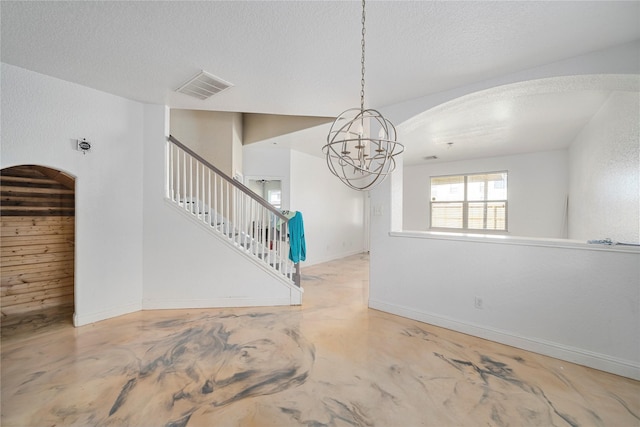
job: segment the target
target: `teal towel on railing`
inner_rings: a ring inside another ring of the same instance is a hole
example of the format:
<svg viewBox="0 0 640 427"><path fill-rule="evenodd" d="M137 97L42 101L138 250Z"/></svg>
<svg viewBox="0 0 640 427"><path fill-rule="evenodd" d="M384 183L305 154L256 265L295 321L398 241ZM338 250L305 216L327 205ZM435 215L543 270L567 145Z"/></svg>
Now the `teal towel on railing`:
<svg viewBox="0 0 640 427"><path fill-rule="evenodd" d="M304 227L302 215L300 212L296 212L294 216L288 222L290 246L289 259L295 263L306 260L306 245L304 231Z"/></svg>

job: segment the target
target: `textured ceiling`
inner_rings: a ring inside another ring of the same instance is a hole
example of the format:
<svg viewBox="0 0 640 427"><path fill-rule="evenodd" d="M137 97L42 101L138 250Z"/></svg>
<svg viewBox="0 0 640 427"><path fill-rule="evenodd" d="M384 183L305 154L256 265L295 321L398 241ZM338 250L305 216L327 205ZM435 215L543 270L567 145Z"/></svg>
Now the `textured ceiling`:
<svg viewBox="0 0 640 427"><path fill-rule="evenodd" d="M3 62L142 102L165 104L175 108L318 116L333 116L359 103L360 65L360 1L241 1L157 2L49 1L43 2L1 1L1 57ZM640 39L640 2L529 1L525 2L371 1L367 3L366 98L368 106L379 107L515 72L635 40ZM204 102L173 91L202 69L235 85Z"/></svg>
<svg viewBox="0 0 640 427"><path fill-rule="evenodd" d="M404 164L411 165L423 163L426 156L436 156L442 161L450 161L554 150L567 148L573 140L615 91L640 92L640 77L630 75L593 75L589 76L570 76L528 81L498 87L471 94L440 105L410 119L400 125L404 141L409 141L407 149L409 153Z"/></svg>

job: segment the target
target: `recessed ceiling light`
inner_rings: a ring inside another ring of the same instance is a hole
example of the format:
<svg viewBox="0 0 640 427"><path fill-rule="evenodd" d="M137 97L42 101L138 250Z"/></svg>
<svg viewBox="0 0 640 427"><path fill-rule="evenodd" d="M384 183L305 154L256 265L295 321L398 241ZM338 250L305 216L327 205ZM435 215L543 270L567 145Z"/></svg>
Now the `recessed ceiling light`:
<svg viewBox="0 0 640 427"><path fill-rule="evenodd" d="M432 156L426 156L425 155L424 160L434 160L439 158L435 155L430 155Z"/></svg>

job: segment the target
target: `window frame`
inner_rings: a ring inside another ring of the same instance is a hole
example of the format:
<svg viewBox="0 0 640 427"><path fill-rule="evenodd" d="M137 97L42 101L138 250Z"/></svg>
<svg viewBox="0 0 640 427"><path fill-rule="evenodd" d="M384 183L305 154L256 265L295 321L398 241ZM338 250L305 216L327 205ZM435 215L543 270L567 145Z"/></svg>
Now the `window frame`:
<svg viewBox="0 0 640 427"><path fill-rule="evenodd" d="M428 189L429 195L429 230L434 231L456 232L490 234L505 234L509 232L509 183L509 174L508 170L500 170L496 171L457 174L437 175L430 176ZM480 175L490 175L492 174L505 174L507 186L506 199L487 199L488 195L488 185L484 186L484 200L468 200L468 183L469 177ZM484 203L483 227L487 226L487 209L489 204L494 203L504 203L505 216L504 214L505 229L469 228L469 204ZM463 189L464 196L463 200L453 201L436 201L432 200L432 180L435 178L444 178L446 177L462 177L464 186ZM450 204L462 204L462 228L446 227L433 227L433 204L445 205Z"/></svg>

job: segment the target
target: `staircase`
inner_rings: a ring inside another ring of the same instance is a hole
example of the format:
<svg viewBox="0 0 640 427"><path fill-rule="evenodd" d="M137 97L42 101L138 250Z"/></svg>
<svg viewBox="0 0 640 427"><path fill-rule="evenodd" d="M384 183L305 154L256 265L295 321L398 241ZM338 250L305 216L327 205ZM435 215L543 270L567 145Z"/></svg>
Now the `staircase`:
<svg viewBox="0 0 640 427"><path fill-rule="evenodd" d="M289 258L289 245L288 218L263 199L241 183L229 177L172 136L168 137L166 148L166 197L173 206L187 213L203 227L210 231L269 272L279 278L284 284L301 291L299 264L294 264Z"/></svg>

